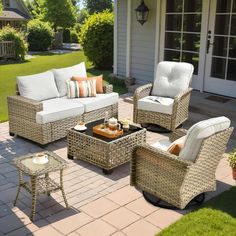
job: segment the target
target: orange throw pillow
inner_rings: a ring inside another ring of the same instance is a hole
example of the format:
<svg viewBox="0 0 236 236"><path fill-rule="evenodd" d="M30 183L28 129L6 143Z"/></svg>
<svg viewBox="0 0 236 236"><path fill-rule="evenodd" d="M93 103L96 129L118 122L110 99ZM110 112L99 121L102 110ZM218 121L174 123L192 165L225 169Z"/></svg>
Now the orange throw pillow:
<svg viewBox="0 0 236 236"><path fill-rule="evenodd" d="M99 93L104 93L103 88L103 75L99 75L101 76L90 77L84 78L86 77L79 77L73 76L72 79L74 81L79 81L77 82L81 81L88 80L96 79L96 92Z"/></svg>
<svg viewBox="0 0 236 236"><path fill-rule="evenodd" d="M172 143L170 145L167 150L167 152L168 152L177 156L178 156L184 145L185 141L186 135L176 140Z"/></svg>

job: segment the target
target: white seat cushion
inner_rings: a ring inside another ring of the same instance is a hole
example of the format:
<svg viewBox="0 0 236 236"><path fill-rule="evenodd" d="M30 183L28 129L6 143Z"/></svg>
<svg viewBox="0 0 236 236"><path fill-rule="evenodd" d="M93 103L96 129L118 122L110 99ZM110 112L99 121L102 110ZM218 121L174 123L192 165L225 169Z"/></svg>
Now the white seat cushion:
<svg viewBox="0 0 236 236"><path fill-rule="evenodd" d="M84 111L87 112L93 111L98 109L106 107L118 103L119 99L119 97L118 93L112 92L114 93L104 94L97 94L97 96L95 97L82 98L70 99L71 101L80 103L84 105Z"/></svg>
<svg viewBox="0 0 236 236"><path fill-rule="evenodd" d="M230 121L228 118L224 117L218 117L199 122L194 125L188 130L184 146L180 153L179 157L183 159L191 161L195 161L200 150L201 145L203 140L211 136L216 133L224 130L230 127Z"/></svg>
<svg viewBox="0 0 236 236"><path fill-rule="evenodd" d="M160 96L173 98L179 94L180 93L188 89L192 77L194 66L188 63L178 62L173 62L163 61L165 62L160 62L157 67L156 77L154 81L152 93L151 94L155 96Z"/></svg>
<svg viewBox="0 0 236 236"><path fill-rule="evenodd" d="M163 140L159 140L159 141L150 145L153 147L159 149L163 151L167 151L168 147L172 144L171 143L169 139L161 139Z"/></svg>
<svg viewBox="0 0 236 236"><path fill-rule="evenodd" d="M59 95L54 78L54 76L52 72L51 71L47 71L47 72L32 75L26 76L18 76L17 79L17 83L19 92L21 96L35 100L40 101L46 100L48 99L55 98L59 97Z"/></svg>
<svg viewBox="0 0 236 236"><path fill-rule="evenodd" d="M54 99L43 101L43 111L38 112L36 115L36 122L40 124L44 124L60 120L71 117L82 115L84 112L84 108L83 104L76 102L74 102L69 99L59 98L55 98L57 99Z"/></svg>
<svg viewBox="0 0 236 236"><path fill-rule="evenodd" d="M148 96L143 98L139 100L138 101L138 109L141 110L157 112L171 115L172 114L174 99L170 98L159 97L158 98L159 102L153 100L158 97L155 97L157 96Z"/></svg>
<svg viewBox="0 0 236 236"><path fill-rule="evenodd" d="M54 74L56 83L59 93L60 97L66 96L67 94L67 89L66 82L72 78L73 76L82 77L87 77L86 69L85 64L84 62L80 63L80 64L70 67L58 69L54 69L52 70Z"/></svg>

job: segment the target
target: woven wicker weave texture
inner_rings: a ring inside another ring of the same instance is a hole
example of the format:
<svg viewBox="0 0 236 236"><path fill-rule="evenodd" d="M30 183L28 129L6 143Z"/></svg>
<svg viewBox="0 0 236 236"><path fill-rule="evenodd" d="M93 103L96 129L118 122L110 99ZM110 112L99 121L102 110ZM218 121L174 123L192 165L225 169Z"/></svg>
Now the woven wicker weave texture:
<svg viewBox="0 0 236 236"><path fill-rule="evenodd" d="M135 186L139 189L146 191L183 210L189 202L195 197L200 194L209 191L214 191L216 187L215 174L217 166L224 152L230 136L234 128L230 128L205 139L202 143L198 156L195 162L192 162L180 159L176 156L151 147L147 145L139 146L136 151L136 154L132 157L131 172L131 185ZM184 135L183 129L181 132ZM177 134L174 135L177 139Z"/></svg>

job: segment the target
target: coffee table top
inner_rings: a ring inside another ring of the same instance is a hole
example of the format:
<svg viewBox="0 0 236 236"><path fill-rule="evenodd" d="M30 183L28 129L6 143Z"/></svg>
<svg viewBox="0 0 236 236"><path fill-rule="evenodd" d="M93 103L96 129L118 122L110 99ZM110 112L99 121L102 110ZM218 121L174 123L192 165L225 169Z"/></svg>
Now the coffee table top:
<svg viewBox="0 0 236 236"><path fill-rule="evenodd" d="M86 124L87 130L83 131L77 131L73 128L70 130L73 130L75 132L81 133L86 135L92 137L99 139L105 142L109 143L122 138L137 132L142 130L144 129L134 125L130 125L130 127L129 131L124 132L124 134L115 138L110 139L98 134L93 133L93 127L100 124L103 124L104 120L105 119L102 119L92 122Z"/></svg>
<svg viewBox="0 0 236 236"><path fill-rule="evenodd" d="M37 153L30 154L17 158L13 159L13 162L16 166L18 168L25 173L32 176L36 176L40 175L59 170L63 169L67 167L67 162L56 154L52 152L47 151L43 152L48 156L48 160L50 160L45 164L36 164L33 162L33 158L35 157Z"/></svg>

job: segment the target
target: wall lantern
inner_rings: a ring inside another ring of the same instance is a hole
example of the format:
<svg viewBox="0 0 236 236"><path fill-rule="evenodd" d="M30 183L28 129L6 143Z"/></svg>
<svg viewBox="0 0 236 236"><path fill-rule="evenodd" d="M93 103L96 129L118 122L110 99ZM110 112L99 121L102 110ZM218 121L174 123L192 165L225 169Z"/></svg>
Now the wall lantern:
<svg viewBox="0 0 236 236"><path fill-rule="evenodd" d="M148 20L149 10L149 9L144 2L144 0L142 0L140 5L135 9L136 13L136 18L138 22L142 25Z"/></svg>

